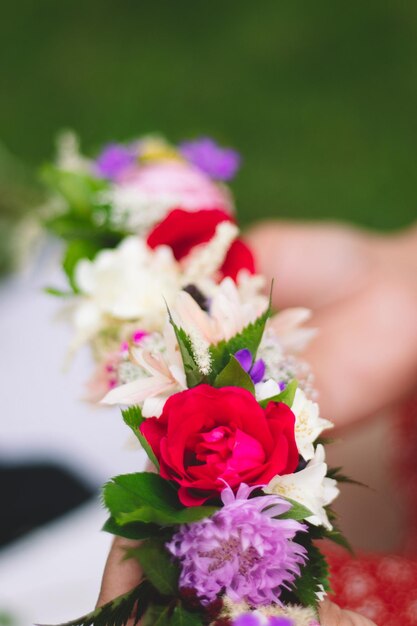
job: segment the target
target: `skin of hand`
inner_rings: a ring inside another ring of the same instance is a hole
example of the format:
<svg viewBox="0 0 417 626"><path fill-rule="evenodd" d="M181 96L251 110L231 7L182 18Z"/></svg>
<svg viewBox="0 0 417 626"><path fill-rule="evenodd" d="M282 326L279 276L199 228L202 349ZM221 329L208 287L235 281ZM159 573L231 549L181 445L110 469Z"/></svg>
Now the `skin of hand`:
<svg viewBox="0 0 417 626"><path fill-rule="evenodd" d="M141 571L139 565L134 559L124 560L125 551L129 548L136 547L139 543L117 537L114 541L108 557L104 572L100 593L97 606L102 606L119 595L125 593L136 586L139 582L141 578ZM332 602L325 600L322 604L320 610L320 622L321 626L376 626L373 622L355 613L341 609ZM132 620L127 626L133 626Z"/></svg>
<svg viewBox="0 0 417 626"><path fill-rule="evenodd" d="M333 420L337 426L347 426L389 407L417 389L417 227L391 235L377 235L345 226L329 224L299 224L283 222L272 222L259 225L250 231L247 238L255 253L258 263L258 271L270 281L274 279L274 305L278 308L305 306L312 309L313 315L310 325L318 328L318 333L302 356L312 367L323 416Z"/></svg>

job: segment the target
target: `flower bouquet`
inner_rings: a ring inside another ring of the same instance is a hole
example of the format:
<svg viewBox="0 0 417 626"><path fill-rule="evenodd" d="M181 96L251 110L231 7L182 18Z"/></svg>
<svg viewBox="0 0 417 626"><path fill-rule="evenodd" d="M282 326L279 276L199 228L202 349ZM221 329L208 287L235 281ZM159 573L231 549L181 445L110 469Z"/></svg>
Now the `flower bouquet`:
<svg viewBox="0 0 417 626"><path fill-rule="evenodd" d="M87 388L90 400L123 406L122 417L149 458L149 470L113 478L103 489L103 501L110 514L103 530L139 542L125 557L139 561L144 577L135 589L70 624L74 625L123 625L130 619L148 626L312 626L317 624L317 603L330 588L327 563L316 542L324 537L345 545L330 505L338 494L339 471L327 468L322 432L333 424L320 416L309 369L297 355L314 332L302 326L310 317L306 309L292 309L273 314L262 277L256 274L253 254L241 237L235 221L232 194L224 183L236 173L240 159L235 151L222 148L208 138L172 146L159 137L146 137L125 145L110 145L93 161L79 155L74 137L64 136L57 164L46 168L43 176L55 192L45 215L45 225L67 242L63 264L68 280L69 290L48 289L67 300L66 309L76 331L71 350L88 342L97 366Z"/></svg>

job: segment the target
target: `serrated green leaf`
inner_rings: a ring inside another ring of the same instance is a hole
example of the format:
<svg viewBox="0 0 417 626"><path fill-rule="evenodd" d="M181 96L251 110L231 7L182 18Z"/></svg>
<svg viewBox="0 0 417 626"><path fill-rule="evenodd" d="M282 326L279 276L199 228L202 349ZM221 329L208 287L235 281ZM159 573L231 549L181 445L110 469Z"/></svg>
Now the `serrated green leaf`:
<svg viewBox="0 0 417 626"><path fill-rule="evenodd" d="M127 593L118 597L88 614L59 626L125 626L131 618L133 626L138 624L146 609L151 598L152 587L148 581L144 581L139 585Z"/></svg>
<svg viewBox="0 0 417 626"><path fill-rule="evenodd" d="M102 529L104 531L114 535L130 539L137 540L147 539L150 537L161 536L161 528L154 524L147 524L140 522L135 522L121 526L115 521L113 517L109 517Z"/></svg>
<svg viewBox="0 0 417 626"><path fill-rule="evenodd" d="M244 388L254 395L255 395L255 389L254 384L250 376L243 368L235 356L231 356L229 361L225 368L217 375L214 381L214 387L220 388L228 386L234 386Z"/></svg>
<svg viewBox="0 0 417 626"><path fill-rule="evenodd" d="M202 626L203 624L202 616L196 613L192 613L188 611L180 605L177 605L174 610L171 617L170 626Z"/></svg>
<svg viewBox="0 0 417 626"><path fill-rule="evenodd" d="M313 515L312 511L303 505L289 498L282 498L286 500L291 504L291 509L285 513L279 516L279 519L286 519L303 520Z"/></svg>
<svg viewBox="0 0 417 626"><path fill-rule="evenodd" d="M308 537L307 542L308 558L304 566L302 566L300 576L294 581L292 590L296 597L299 603L305 606L310 606L317 609L318 605L318 599L317 594L324 590L328 592L331 591L329 579L329 570L327 562L324 556Z"/></svg>
<svg viewBox="0 0 417 626"><path fill-rule="evenodd" d="M178 566L173 561L170 555L164 545L160 540L151 539L142 543L139 547L129 551L129 556L134 556L140 564L146 577L162 596L178 596L178 583L180 571Z"/></svg>
<svg viewBox="0 0 417 626"><path fill-rule="evenodd" d="M354 556L355 552L353 548L348 540L341 531L334 526L332 530L324 529L323 537L336 544L343 548L353 556Z"/></svg>
<svg viewBox="0 0 417 626"><path fill-rule="evenodd" d="M167 306L169 320L174 330L178 343L186 377L187 385L188 389L194 387L203 382L204 378L203 374L200 371L194 357L191 340L184 330L176 325L168 307Z"/></svg>
<svg viewBox="0 0 417 626"><path fill-rule="evenodd" d="M259 404L264 408L271 402L281 402L285 404L291 408L293 404L295 395L298 385L298 381L295 379L288 383L286 387L281 393L261 401Z"/></svg>
<svg viewBox="0 0 417 626"><path fill-rule="evenodd" d="M129 426L141 445L150 460L159 471L159 462L147 440L146 439L139 429L141 424L147 419L143 417L140 407L136 406L132 406L122 411L123 421Z"/></svg>
<svg viewBox="0 0 417 626"><path fill-rule="evenodd" d="M163 526L167 526L196 521L211 515L216 511L216 507L205 506L184 508L179 501L176 489L169 481L163 479L159 475L147 472L124 475L113 478L104 488L103 495L104 502L117 524L122 526L135 522L153 523Z"/></svg>
<svg viewBox="0 0 417 626"><path fill-rule="evenodd" d="M227 341L222 341L215 345L210 346L210 351L212 362L212 370L208 378L208 381L211 385L218 375L226 366L233 355L241 349L249 349L254 360L265 329L266 323L271 314L270 305L267 310L256 320L247 326L239 333Z"/></svg>

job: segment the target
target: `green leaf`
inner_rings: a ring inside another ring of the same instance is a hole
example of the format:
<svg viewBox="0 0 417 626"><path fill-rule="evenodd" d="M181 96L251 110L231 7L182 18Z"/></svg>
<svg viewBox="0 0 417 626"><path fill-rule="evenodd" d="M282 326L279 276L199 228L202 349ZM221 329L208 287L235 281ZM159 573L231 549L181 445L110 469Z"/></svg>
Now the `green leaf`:
<svg viewBox="0 0 417 626"><path fill-rule="evenodd" d="M161 535L161 528L154 524L148 524L141 522L133 522L130 524L120 525L115 521L113 517L109 517L102 529L103 531L108 532L114 535L130 539L138 540L147 539L147 538Z"/></svg>
<svg viewBox="0 0 417 626"><path fill-rule="evenodd" d="M281 402L285 404L291 408L293 404L295 395L298 385L298 381L295 379L288 383L286 387L281 393L274 396L261 401L259 404L264 408L268 405L269 402Z"/></svg>
<svg viewBox="0 0 417 626"><path fill-rule="evenodd" d="M170 606L161 606L152 604L148 608L143 618L143 626L170 626L170 615L172 610Z"/></svg>
<svg viewBox="0 0 417 626"><path fill-rule="evenodd" d="M337 480L340 483L345 483L363 487L370 489L369 486L359 481L357 481L347 476L341 472L342 467L336 467L334 468L329 468L327 473L327 477Z"/></svg>
<svg viewBox="0 0 417 626"><path fill-rule="evenodd" d="M43 291L48 294L57 297L63 297L61 298L71 297L74 295L73 291L64 291L57 288L51 287L45 287Z"/></svg>
<svg viewBox="0 0 417 626"><path fill-rule="evenodd" d="M194 358L191 339L184 330L176 325L169 309L167 306L169 320L174 330L180 350L186 376L187 386L189 388L195 387L203 381L204 377L200 371Z"/></svg>
<svg viewBox="0 0 417 626"><path fill-rule="evenodd" d="M197 613L192 613L188 611L180 605L177 605L174 610L171 617L170 626L203 626L202 616Z"/></svg>
<svg viewBox="0 0 417 626"><path fill-rule="evenodd" d="M61 626L125 626L131 618L134 625L138 624L148 605L150 600L152 589L148 581L144 581L139 585L127 593L120 596L88 614L77 619L60 625Z"/></svg>
<svg viewBox="0 0 417 626"><path fill-rule="evenodd" d="M327 562L324 556L317 547L309 540L307 547L308 553L308 559L305 564L301 569L301 575L294 581L292 590L300 604L307 606L311 606L317 609L318 603L318 599L316 594L323 590L327 591L331 591L329 580L329 570Z"/></svg>
<svg viewBox="0 0 417 626"><path fill-rule="evenodd" d="M329 540L343 548L349 552L353 557L355 553L353 548L348 540L341 531L334 527L331 531L326 529L323 537Z"/></svg>
<svg viewBox="0 0 417 626"><path fill-rule="evenodd" d="M66 249L62 263L63 268L68 277L71 286L76 293L80 292L75 280L75 268L79 261L83 259L93 259L100 248L93 242L82 240L73 240L68 245Z"/></svg>
<svg viewBox="0 0 417 626"><path fill-rule="evenodd" d="M160 540L150 539L141 544L139 547L129 551L129 556L134 556L139 562L147 578L157 590L161 594L165 596L178 596L179 567L173 561L170 555L164 545Z"/></svg>
<svg viewBox="0 0 417 626"><path fill-rule="evenodd" d="M86 173L75 172L64 170L52 165L47 165L42 169L41 174L43 180L54 192L59 194L67 203L71 210L75 215L82 216L90 215L97 202L96 197L98 192L108 188L108 183L101 179L96 178Z"/></svg>
<svg viewBox="0 0 417 626"><path fill-rule="evenodd" d="M218 388L229 386L234 386L243 388L255 395L255 389L254 384L250 376L243 368L235 356L231 356L229 361L225 368L217 375L214 381L214 386Z"/></svg>
<svg viewBox="0 0 417 626"><path fill-rule="evenodd" d="M209 376L209 381L211 385L218 375L226 366L233 355L241 349L249 349L254 360L265 329L266 323L271 314L271 306L256 320L247 326L239 333L227 341L222 341L215 345L210 346L210 352L212 360L212 370Z"/></svg>
<svg viewBox="0 0 417 626"><path fill-rule="evenodd" d="M197 521L213 514L218 508L207 506L184 508L179 501L176 490L170 482L153 473L144 472L115 477L105 485L103 494L104 502L117 524L122 526L135 522L141 522L158 524L162 526L168 526Z"/></svg>
<svg viewBox="0 0 417 626"><path fill-rule="evenodd" d="M291 509L285 513L279 516L279 519L286 519L303 520L313 515L312 511L303 505L289 498L282 498L288 501L291 505Z"/></svg>
<svg viewBox="0 0 417 626"><path fill-rule="evenodd" d="M145 451L148 457L159 471L159 463L151 447L144 436L139 430L140 426L145 420L142 414L140 407L136 406L133 406L121 411L125 423L130 427L132 431L139 441L142 447Z"/></svg>

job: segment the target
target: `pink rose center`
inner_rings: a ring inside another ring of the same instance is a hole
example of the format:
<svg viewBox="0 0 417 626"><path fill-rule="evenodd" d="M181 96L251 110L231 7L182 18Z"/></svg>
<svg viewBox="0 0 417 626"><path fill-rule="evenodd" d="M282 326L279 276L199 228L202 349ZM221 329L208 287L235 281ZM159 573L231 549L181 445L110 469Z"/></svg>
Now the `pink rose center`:
<svg viewBox="0 0 417 626"><path fill-rule="evenodd" d="M265 462L265 453L260 443L251 436L239 429L233 429L227 426L219 426L209 431L200 433L196 442L194 451L196 464L205 464L213 466L217 475L231 484L239 478L239 474L254 467L258 467Z"/></svg>

